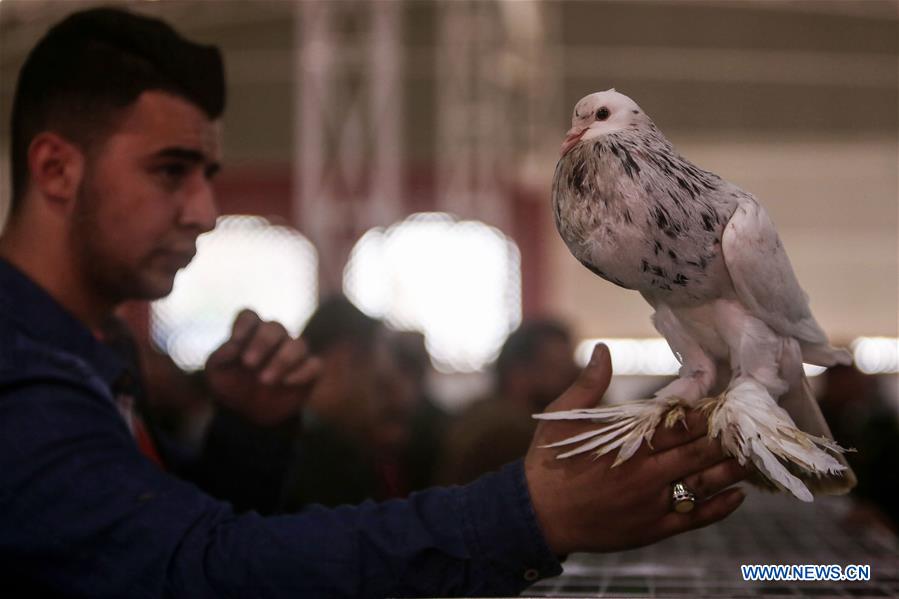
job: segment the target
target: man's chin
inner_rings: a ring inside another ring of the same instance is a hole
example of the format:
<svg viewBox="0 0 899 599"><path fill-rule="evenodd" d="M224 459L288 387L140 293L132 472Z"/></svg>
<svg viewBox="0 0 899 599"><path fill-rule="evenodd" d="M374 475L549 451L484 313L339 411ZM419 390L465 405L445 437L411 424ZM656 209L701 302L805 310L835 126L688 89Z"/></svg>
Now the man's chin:
<svg viewBox="0 0 899 599"><path fill-rule="evenodd" d="M151 301L162 299L167 296L172 292L174 285L174 276L156 275L158 276L150 277L141 282L136 299Z"/></svg>

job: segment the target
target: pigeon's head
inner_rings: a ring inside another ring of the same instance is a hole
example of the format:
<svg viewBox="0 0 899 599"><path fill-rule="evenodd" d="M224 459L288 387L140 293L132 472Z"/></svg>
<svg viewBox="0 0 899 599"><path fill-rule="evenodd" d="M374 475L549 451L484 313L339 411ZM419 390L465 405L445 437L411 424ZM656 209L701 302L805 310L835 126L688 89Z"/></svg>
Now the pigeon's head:
<svg viewBox="0 0 899 599"><path fill-rule="evenodd" d="M636 124L641 124L649 119L631 98L612 89L605 91L597 92L584 97L576 105L573 112L571 129L566 133L566 137L561 147L561 152L563 156L580 142L601 137L614 132L624 130Z"/></svg>

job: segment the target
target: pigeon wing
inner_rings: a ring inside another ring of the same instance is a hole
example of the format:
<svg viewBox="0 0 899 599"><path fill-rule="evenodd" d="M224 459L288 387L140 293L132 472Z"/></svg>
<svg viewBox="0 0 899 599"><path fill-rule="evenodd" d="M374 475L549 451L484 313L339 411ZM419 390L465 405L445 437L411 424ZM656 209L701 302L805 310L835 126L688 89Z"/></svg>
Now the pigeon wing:
<svg viewBox="0 0 899 599"><path fill-rule="evenodd" d="M789 382L789 388L778 403L785 409L799 429L820 438L833 438L802 371L802 360L828 365L852 362L848 352L830 347L825 334L811 314L807 296L800 286L772 221L763 208L750 196L738 204L722 235L722 249L726 266L739 299L746 309L782 336L794 338L785 342L780 362L781 374ZM818 468L815 475L799 470L795 472L816 492L834 494L845 493L857 483L854 474L839 451L833 451L834 457L844 469L823 476L819 473L829 468Z"/></svg>
<svg viewBox="0 0 899 599"><path fill-rule="evenodd" d="M781 335L795 338L804 344L827 344L826 336L811 314L807 296L801 288L772 221L763 208L753 198L749 197L740 201L725 228L722 237L722 250L726 266L739 299L750 312Z"/></svg>

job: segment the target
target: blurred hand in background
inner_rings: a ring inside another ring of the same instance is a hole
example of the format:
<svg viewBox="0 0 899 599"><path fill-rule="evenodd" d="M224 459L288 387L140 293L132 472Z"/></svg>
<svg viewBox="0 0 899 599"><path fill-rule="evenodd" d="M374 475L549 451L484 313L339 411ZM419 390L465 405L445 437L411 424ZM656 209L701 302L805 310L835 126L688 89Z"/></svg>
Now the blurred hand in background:
<svg viewBox="0 0 899 599"><path fill-rule="evenodd" d="M277 424L298 413L308 398L311 388L321 369L320 360L311 355L304 340L292 338L281 324L262 320L252 311L244 310L236 317L230 338L210 355L205 368L206 381L209 389L224 405L258 425L268 426Z"/></svg>

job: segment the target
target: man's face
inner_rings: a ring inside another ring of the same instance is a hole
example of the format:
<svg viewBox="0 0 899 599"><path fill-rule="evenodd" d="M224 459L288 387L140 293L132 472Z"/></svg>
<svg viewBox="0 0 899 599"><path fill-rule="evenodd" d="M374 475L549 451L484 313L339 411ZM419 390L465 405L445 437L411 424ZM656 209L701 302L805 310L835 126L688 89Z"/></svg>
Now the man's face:
<svg viewBox="0 0 899 599"><path fill-rule="evenodd" d="M183 99L165 92L147 91L126 111L112 133L87 153L85 173L73 215L72 242L78 265L94 293L103 300L115 303L128 299L157 299L171 292L176 273L188 264L195 253L197 236L214 228L217 213L211 179L220 166L220 129L198 107Z"/></svg>

